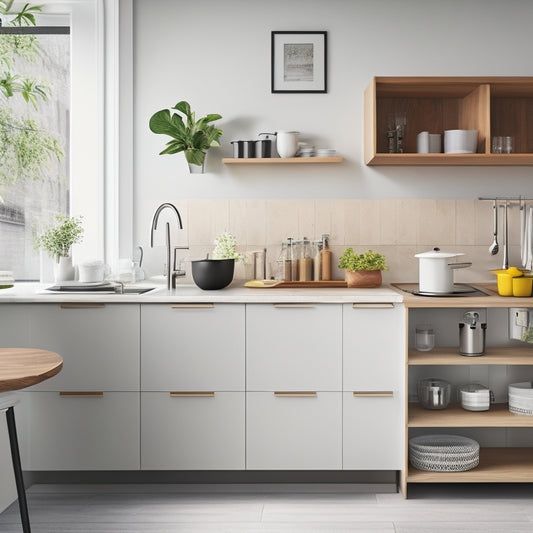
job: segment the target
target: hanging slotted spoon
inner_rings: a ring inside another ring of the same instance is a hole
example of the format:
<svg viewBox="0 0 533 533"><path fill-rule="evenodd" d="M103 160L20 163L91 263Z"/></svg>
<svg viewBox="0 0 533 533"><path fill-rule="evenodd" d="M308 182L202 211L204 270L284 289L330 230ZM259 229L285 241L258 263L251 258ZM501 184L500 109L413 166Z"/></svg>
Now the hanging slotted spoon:
<svg viewBox="0 0 533 533"><path fill-rule="evenodd" d="M497 203L495 199L493 202L493 241L489 248L489 253L492 255L496 255L499 250L499 245L497 240L498 224L498 214Z"/></svg>

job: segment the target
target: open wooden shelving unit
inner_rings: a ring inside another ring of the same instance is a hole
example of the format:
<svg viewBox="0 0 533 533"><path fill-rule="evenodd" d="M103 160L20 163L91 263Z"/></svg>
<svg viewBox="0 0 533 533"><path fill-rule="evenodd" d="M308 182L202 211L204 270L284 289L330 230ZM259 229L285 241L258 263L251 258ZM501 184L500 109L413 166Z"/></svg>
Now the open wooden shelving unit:
<svg viewBox="0 0 533 533"><path fill-rule="evenodd" d="M375 77L365 91L365 164L370 165L533 165L533 77ZM477 154L417 153L417 134L423 131L442 134L442 149L444 149L444 131L452 129L478 129L478 139ZM387 127L388 117L400 113L406 115L406 124L404 140L404 153L388 153L387 138ZM491 136L514 136L514 154L491 154Z"/></svg>
<svg viewBox="0 0 533 533"><path fill-rule="evenodd" d="M449 472L445 473L421 471L409 466L408 475L408 483L489 483L500 482L504 483L525 482L533 482L533 449L512 447L512 454L508 448L485 447L480 449L480 465L474 469L464 472Z"/></svg>
<svg viewBox="0 0 533 533"><path fill-rule="evenodd" d="M428 352L423 352L412 349L409 350L408 359L408 365L533 365L533 347L519 346L514 347L492 347L486 348L484 355L479 357L473 356L463 356L459 354L457 348L435 348Z"/></svg>
<svg viewBox="0 0 533 533"><path fill-rule="evenodd" d="M339 163L343 161L342 156L333 156L331 157L303 157L281 158L223 158L222 161L225 164L280 164L310 164Z"/></svg>
<svg viewBox="0 0 533 533"><path fill-rule="evenodd" d="M415 469L409 464L408 457L409 428L533 428L533 417L510 413L507 404L491 404L489 411L476 412L465 410L458 404L452 404L442 410L426 410L417 403L407 403L406 454L406 469L402 476L402 492L406 498L409 483L460 483L533 482L533 447L482 447L480 451L480 464L474 469L463 472L428 472ZM407 372L407 380L409 366L460 365L533 365L533 347L522 346L487 348L483 356L475 357L461 356L456 348L437 348L427 352L420 352L413 349L408 349Z"/></svg>

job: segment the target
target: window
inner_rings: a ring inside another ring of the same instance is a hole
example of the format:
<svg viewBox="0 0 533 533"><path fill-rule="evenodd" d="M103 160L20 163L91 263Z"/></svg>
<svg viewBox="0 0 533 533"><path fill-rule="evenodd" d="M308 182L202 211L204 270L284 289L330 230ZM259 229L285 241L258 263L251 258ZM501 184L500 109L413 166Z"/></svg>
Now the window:
<svg viewBox="0 0 533 533"><path fill-rule="evenodd" d="M117 249L118 239L113 235L104 243L104 186L111 191L108 218L112 223L117 214L118 172L108 172L110 183L104 184L105 168L116 170L119 164L113 164L115 152L106 148L106 131L108 119L104 116L104 109L109 106L106 100L106 93L118 91L112 75L105 79L106 62L114 59L118 52L112 44L113 34L118 26L118 8L124 4L129 7L131 0L40 0L37 4L42 6L42 13L37 18L37 27L54 26L70 26L69 46L70 70L69 112L66 121L69 139L62 164L66 166L65 173L69 178L65 193L60 194L64 201L64 208L74 216L82 216L85 231L82 243L74 247L74 263L91 258L105 259L103 251ZM39 253L33 252L31 266L22 273L13 264L0 255L0 269L13 270L16 279L39 279L38 261ZM25 248L32 248L31 231L31 221L27 219L23 209L9 205L6 213L0 216L11 217L20 222L23 214L25 229ZM16 256L22 254L21 250L11 243L0 240L0 253L7 248ZM117 110L111 110L112 118L116 120ZM15 224L10 224L11 231L15 228ZM106 37L109 42L104 46Z"/></svg>
<svg viewBox="0 0 533 533"><path fill-rule="evenodd" d="M33 234L52 222L56 214L69 214L69 193L70 183L68 162L70 150L69 126L70 104L70 39L68 27L19 27L9 26L0 29L0 47L3 72L0 78L0 240L0 267L13 271L17 279L39 279L40 273L39 255L33 249Z"/></svg>

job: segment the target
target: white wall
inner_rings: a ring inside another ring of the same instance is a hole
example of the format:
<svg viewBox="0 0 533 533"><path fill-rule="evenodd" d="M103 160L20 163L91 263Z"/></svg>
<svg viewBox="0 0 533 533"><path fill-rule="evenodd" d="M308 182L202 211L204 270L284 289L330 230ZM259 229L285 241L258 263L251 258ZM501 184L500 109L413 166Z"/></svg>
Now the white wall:
<svg viewBox="0 0 533 533"><path fill-rule="evenodd" d="M160 202L192 198L474 198L491 195L533 195L532 167L366 167L363 162L363 92L373 76L441 75L446 76L531 75L533 2L529 0L447 0L269 0L263 3L244 0L212 1L134 0L134 124L135 160L134 241L147 246L151 215ZM328 94L270 94L270 34L271 30L326 30L328 34ZM210 149L206 175L189 175L182 156L158 156L167 139L149 132L148 119L157 110L173 105L181 99L188 100L199 114L220 113L224 118L218 123L224 131L221 149ZM294 128L318 146L336 148L346 161L339 165L257 166L222 166L221 157L232 155L230 140L253 138L260 132Z"/></svg>

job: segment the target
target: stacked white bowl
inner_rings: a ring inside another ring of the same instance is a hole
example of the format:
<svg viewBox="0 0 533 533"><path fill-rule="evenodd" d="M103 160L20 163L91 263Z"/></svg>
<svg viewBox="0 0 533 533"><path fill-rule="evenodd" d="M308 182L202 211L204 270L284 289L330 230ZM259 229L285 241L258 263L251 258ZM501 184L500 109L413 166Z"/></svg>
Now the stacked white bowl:
<svg viewBox="0 0 533 533"><path fill-rule="evenodd" d="M468 384L466 385L462 385L458 387L458 393L460 402L463 409L471 411L485 411L490 409L490 390L486 386L479 384Z"/></svg>
<svg viewBox="0 0 533 533"><path fill-rule="evenodd" d="M509 405L509 411L512 413L533 416L533 382L521 382L508 385Z"/></svg>

